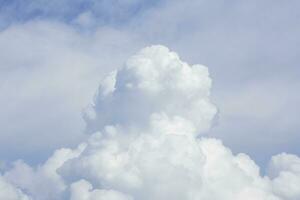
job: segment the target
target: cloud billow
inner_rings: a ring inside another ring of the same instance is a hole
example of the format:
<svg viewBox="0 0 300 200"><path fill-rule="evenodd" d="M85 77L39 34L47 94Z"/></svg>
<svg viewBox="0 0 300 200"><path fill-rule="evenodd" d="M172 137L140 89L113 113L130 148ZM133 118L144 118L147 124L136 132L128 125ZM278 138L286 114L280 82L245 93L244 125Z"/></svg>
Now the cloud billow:
<svg viewBox="0 0 300 200"><path fill-rule="evenodd" d="M193 200L197 199L210 200L295 200L300 198L300 190L297 186L300 182L300 157L283 153L272 157L268 171L268 176L261 176L258 167L250 157L245 154L234 155L219 139L200 137L209 129L217 111L216 107L210 100L211 81L207 67L200 65L190 65L180 60L179 56L164 46L157 45L144 48L128 60L123 68L111 73L102 81L94 103L86 112L87 130L93 132L87 141L83 142L75 149L59 149L43 164L34 168L21 161L17 161L12 169L5 172L0 178L0 197L11 195L11 200L25 200L29 199L48 200L52 199L89 200L162 200L168 199L179 200Z"/></svg>

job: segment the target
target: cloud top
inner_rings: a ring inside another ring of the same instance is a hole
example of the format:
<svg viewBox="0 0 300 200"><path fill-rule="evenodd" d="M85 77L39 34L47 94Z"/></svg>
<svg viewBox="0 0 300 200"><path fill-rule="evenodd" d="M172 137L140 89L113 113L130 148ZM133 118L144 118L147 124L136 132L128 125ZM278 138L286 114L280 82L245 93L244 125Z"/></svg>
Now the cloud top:
<svg viewBox="0 0 300 200"><path fill-rule="evenodd" d="M120 70L112 73L101 84L99 90L99 94L95 101L94 114L86 121L93 131L101 130L104 126L111 125L118 125L126 127L144 128L152 123L161 128L170 129L165 132L175 132L181 129L184 123L189 125L189 130L180 133L187 133L198 134L209 129L211 121L216 113L216 108L209 99L210 94L211 82L207 67L200 65L189 65L181 60L176 53L171 51L166 47L159 45L155 45L143 49L135 55L128 59L124 67ZM164 125L161 123L172 123L173 130Z"/></svg>

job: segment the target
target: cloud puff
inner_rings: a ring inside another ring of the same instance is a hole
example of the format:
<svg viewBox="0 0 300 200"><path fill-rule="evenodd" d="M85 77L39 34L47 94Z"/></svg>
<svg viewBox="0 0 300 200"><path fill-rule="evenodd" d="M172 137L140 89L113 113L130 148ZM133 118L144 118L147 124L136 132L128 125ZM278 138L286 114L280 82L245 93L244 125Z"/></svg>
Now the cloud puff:
<svg viewBox="0 0 300 200"><path fill-rule="evenodd" d="M181 61L177 54L162 46L153 46L143 49L128 60L123 68L112 73L105 78L100 86L98 94L86 115L88 130L94 132L87 140L74 149L59 149L44 164L34 168L20 161L16 163L12 169L4 173L5 182L27 192L33 199L46 200L61 199L82 200L163 200L167 199L182 200L193 200L197 199L214 200L295 200L300 198L298 186L300 177L300 158L294 155L282 154L272 157L268 171L268 176L261 176L259 168L251 158L245 154L235 155L217 139L200 137L201 133L209 129L216 113L216 107L209 101L211 81L206 67L199 65L189 65Z"/></svg>
<svg viewBox="0 0 300 200"><path fill-rule="evenodd" d="M76 150L66 149L62 149L56 150L52 156L42 165L39 166L35 169L25 163L21 161L15 162L13 168L9 171L4 174L4 178L13 184L22 189L34 197L33 199L45 200L56 199L62 199L67 186L64 181L57 172L58 167L59 168L68 160L78 156L82 151L85 145L80 145Z"/></svg>
<svg viewBox="0 0 300 200"><path fill-rule="evenodd" d="M91 119L87 119L87 123L94 132L100 130L107 125L119 125L123 127L145 128L151 124L164 129L171 129L165 131L185 132L183 133L193 132L196 134L207 130L216 112L215 106L211 103L209 99L211 84L207 68L201 65L194 65L190 66L186 63L181 61L176 53L169 51L165 46L152 46L144 49L130 58L122 69L108 76L100 86L99 90L99 94L95 101L94 111L95 115ZM190 129L186 131L179 130L188 123Z"/></svg>
<svg viewBox="0 0 300 200"><path fill-rule="evenodd" d="M284 199L290 199L295 200L300 198L300 187L299 189L300 181L300 159L296 155L292 155L284 153L280 154L272 157L269 167L268 171L269 175L273 180L272 182L272 186L276 194L277 194L284 197Z"/></svg>
<svg viewBox="0 0 300 200"><path fill-rule="evenodd" d="M11 200L31 200L31 198L30 198L26 195L19 189L17 188L13 185L9 183L0 175L0 199Z"/></svg>
<svg viewBox="0 0 300 200"><path fill-rule="evenodd" d="M93 190L92 185L88 182L84 180L80 180L80 181L73 183L70 188L71 192L71 195L70 200L132 200L132 198L119 192L111 190L101 190L97 189Z"/></svg>

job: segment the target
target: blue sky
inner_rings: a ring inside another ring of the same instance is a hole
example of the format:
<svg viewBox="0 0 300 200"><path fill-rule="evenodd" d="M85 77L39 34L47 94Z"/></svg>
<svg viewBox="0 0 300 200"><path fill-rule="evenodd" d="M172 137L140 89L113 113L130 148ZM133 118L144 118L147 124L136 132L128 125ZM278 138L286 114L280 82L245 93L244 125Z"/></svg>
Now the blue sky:
<svg viewBox="0 0 300 200"><path fill-rule="evenodd" d="M158 0L148 1L129 0L123 1L116 0L110 1L106 0L96 1L92 0L86 1L81 0L69 1L71 0L59 1L56 0L52 1L45 1L41 0L31 1L5 1L5 0L1 2L1 10L3 21L4 26L17 22L25 22L31 20L39 19L46 20L56 20L70 24L72 23L72 21L82 13L86 12L90 12L97 20L97 25L117 25L121 26L133 18L140 13L160 3Z"/></svg>
<svg viewBox="0 0 300 200"><path fill-rule="evenodd" d="M298 91L300 84L299 77L300 73L298 56L300 52L299 1L216 1L140 1L136 0L114 1L103 0L99 1L64 0L46 1L5 1L1 0L0 5L0 80L1 102L0 126L0 156L4 163L20 158L35 164L46 159L53 150L62 146L73 146L87 136L82 133L85 127L81 112L91 100L103 75L121 66L128 56L142 47L152 44L162 44L177 52L187 63L200 63L208 66L213 82L212 99L219 108L218 119L211 131L206 134L220 139L235 152L245 152L260 164L265 165L271 155L281 152L300 154L299 144L300 130L298 115L300 109L298 105L300 98Z"/></svg>

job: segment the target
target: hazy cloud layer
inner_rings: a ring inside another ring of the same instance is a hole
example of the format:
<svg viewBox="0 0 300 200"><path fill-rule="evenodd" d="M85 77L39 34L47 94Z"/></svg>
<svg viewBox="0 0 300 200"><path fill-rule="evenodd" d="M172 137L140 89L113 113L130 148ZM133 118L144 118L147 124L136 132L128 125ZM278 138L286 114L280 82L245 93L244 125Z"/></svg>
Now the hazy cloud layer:
<svg viewBox="0 0 300 200"><path fill-rule="evenodd" d="M102 76L121 64L139 42L125 32L116 31L109 28L103 28L91 35L85 35L81 34L69 26L60 23L37 21L10 27L0 33L0 103L1 107L0 118L1 123L0 130L0 151L1 159L9 161L21 158L31 161L45 160L45 156L58 147L74 145L85 137L83 133L85 125L81 115L82 111L92 100Z"/></svg>
<svg viewBox="0 0 300 200"><path fill-rule="evenodd" d="M17 200L28 198L42 200L64 199L79 200L131 200L135 199L144 200L157 199L192 200L196 199L229 200L249 199L262 200L295 200L300 198L300 191L298 186L300 181L300 158L295 155L283 153L272 157L265 177L260 174L260 169L250 157L243 153L235 155L217 139L203 137L204 132L210 127L216 112L216 108L211 102L210 98L211 80L206 67L201 65L190 65L181 61L177 54L162 46L151 46L141 50L127 61L124 67L110 74L100 84L99 91L94 103L88 110L86 117L91 127L95 132L75 149L59 149L43 164L33 168L22 161L15 162L14 166L3 174L0 180L0 196L8 196Z"/></svg>

